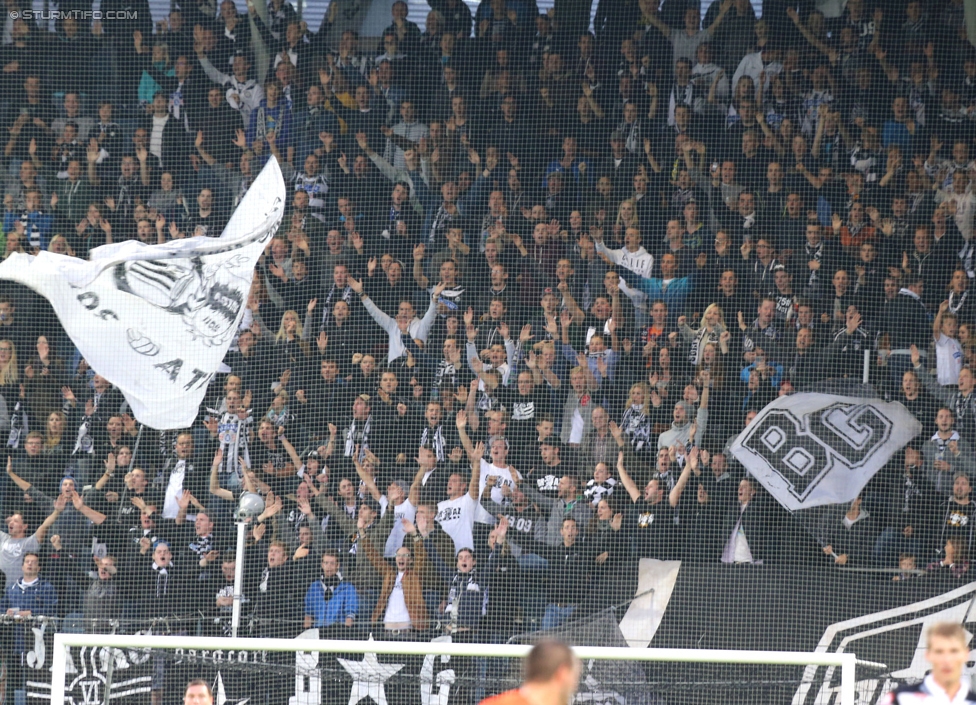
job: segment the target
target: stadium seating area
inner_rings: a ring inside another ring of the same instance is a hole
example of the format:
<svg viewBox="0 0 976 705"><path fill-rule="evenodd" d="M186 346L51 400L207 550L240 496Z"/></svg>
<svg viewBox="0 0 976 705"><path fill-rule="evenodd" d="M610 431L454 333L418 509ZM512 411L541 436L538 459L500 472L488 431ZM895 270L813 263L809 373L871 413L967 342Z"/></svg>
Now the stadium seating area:
<svg viewBox="0 0 976 705"><path fill-rule="evenodd" d="M265 162L277 157L289 188L284 221L257 266L244 320L194 426L177 433L140 426L119 391L81 358L46 301L22 286L0 281L0 433L9 434L7 474L0 479L0 567L7 580L1 612L98 632L146 629L225 635L233 606L234 511L244 490L263 494L266 506L247 531L243 635L289 637L313 626L334 637L431 638L503 643L516 633L559 627L633 598L640 557L734 564L798 564L864 572L864 580L968 580L976 469L974 177L976 173L976 52L966 37L962 0L745 1L623 0L589 0L563 1L541 14L533 0L433 0L423 29L407 19L407 3L396 2L381 38L359 39L355 3L333 0L319 28L309 27L286 0L237 7L232 0L176 3L168 17L152 17L147 2L102 2L100 22L84 0L63 0L52 20L8 0L0 47L0 126L4 130L3 253L50 251L84 259L99 244L217 236ZM814 531L780 506L729 452L731 442L769 402L837 380L906 406L924 430L877 474L853 504L830 508ZM8 673L27 649L23 626L5 626Z"/></svg>

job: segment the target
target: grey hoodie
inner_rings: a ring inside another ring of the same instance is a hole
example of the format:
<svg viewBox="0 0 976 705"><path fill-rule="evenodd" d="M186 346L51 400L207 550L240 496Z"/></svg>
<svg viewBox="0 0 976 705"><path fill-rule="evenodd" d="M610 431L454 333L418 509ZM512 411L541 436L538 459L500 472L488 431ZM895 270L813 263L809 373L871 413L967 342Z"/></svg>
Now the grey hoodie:
<svg viewBox="0 0 976 705"><path fill-rule="evenodd" d="M677 443L687 445L690 438L691 420L680 425L673 421L670 429L660 434L658 441L658 449L669 448ZM695 417L697 428L694 444L699 446L706 430L708 418L708 409L699 408ZM682 401L677 403L685 407L686 417L690 420L693 407L689 402Z"/></svg>

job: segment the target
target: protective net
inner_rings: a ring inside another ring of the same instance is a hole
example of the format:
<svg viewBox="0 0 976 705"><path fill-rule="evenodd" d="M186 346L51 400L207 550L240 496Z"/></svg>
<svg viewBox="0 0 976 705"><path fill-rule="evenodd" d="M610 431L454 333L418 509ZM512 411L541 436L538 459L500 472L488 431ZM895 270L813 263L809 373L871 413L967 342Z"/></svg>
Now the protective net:
<svg viewBox="0 0 976 705"><path fill-rule="evenodd" d="M465 644L449 635L435 636L429 643L395 639L390 642L323 641L329 633L311 628L293 640L286 640L287 652L252 651L240 640L179 639L187 643L147 648L121 643L111 649L86 643L100 638L89 634L67 648L65 693L76 701L110 692L117 698L150 693L154 680L165 693L181 693L186 683L195 679L211 685L217 702L262 701L272 694L295 703L346 702L368 697L376 702L405 703L444 703L476 701L517 687L523 679L523 658L500 655L490 644L480 653L462 656L455 651ZM592 658L585 653L586 644L621 647L627 646L612 615L606 613L543 634L525 635L524 642L555 637L583 648L578 702L649 704L742 702L747 703L789 702L813 688L819 702L830 702L840 689L839 668L830 667L822 674L801 665L771 664L751 666L694 663L674 664L677 652L645 651L656 660L636 662L631 649L622 648L618 658ZM52 695L46 682L27 681L28 697L48 700ZM858 702L869 702L877 681L858 682ZM707 653L695 649L694 658ZM314 651L323 645L328 651Z"/></svg>
<svg viewBox="0 0 976 705"><path fill-rule="evenodd" d="M941 620L970 625L975 424L973 191L976 53L967 38L962 0L755 1L564 0L244 2L7 0L0 46L0 126L5 134L0 280L0 434L7 438L8 473L0 473L0 570L5 575L0 636L8 693L40 694L49 678L51 634L61 631L319 638L520 643L560 629L572 643L648 647L852 652L878 666L857 674L864 703L925 676L925 629ZM835 702L839 669L668 664L593 666L578 698L602 702ZM89 650L74 703L103 699L106 668L148 676L152 702L175 698L195 668L255 704L296 702L294 661L262 656L213 664L166 652L116 659ZM512 669L473 658L452 663L451 703L471 703L516 681ZM446 662L414 658L390 677L389 700L436 700ZM340 660L320 657L321 702L349 702L354 675ZM246 521L244 557L236 558L236 521ZM235 621L235 570L243 575ZM111 691L146 703L145 692Z"/></svg>

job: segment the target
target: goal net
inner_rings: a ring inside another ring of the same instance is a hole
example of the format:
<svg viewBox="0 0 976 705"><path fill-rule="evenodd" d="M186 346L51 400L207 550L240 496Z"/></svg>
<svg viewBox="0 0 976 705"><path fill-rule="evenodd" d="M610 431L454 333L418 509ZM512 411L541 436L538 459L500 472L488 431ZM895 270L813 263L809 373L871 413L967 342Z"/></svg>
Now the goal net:
<svg viewBox="0 0 976 705"><path fill-rule="evenodd" d="M396 641L339 641L320 638L319 630L309 630L294 640L273 640L59 634L55 639L52 686L28 682L28 697L59 702L62 692L66 702L144 702L155 679L164 704L180 702L187 683L198 678L211 685L217 705L245 703L278 703L294 705L372 701L378 705L469 703L519 686L522 659L530 646L473 644L443 636L428 642ZM574 647L582 662L581 684L573 702L615 705L708 705L728 702L730 697L745 705L791 701L801 684L800 672L811 664L837 671L825 683L815 702L855 705L855 659L853 655L689 650L640 650L605 647Z"/></svg>

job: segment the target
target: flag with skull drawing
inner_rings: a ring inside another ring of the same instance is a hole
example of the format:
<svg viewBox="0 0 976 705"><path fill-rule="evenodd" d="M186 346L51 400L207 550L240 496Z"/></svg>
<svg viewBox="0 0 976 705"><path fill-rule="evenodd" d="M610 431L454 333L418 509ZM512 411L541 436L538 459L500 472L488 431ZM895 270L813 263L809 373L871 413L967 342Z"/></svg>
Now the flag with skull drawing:
<svg viewBox="0 0 976 705"><path fill-rule="evenodd" d="M156 429L176 429L191 425L210 381L239 329L246 307L256 262L281 222L285 199L285 186L277 160L271 159L251 186L220 237L193 237L150 246L136 240L93 248L88 261L45 251L36 256L15 253L0 264L0 279L14 280L48 298L66 332L90 366L122 391L137 421Z"/></svg>

